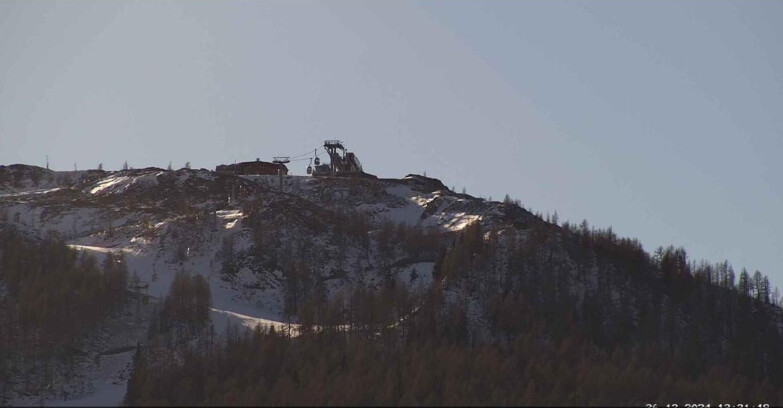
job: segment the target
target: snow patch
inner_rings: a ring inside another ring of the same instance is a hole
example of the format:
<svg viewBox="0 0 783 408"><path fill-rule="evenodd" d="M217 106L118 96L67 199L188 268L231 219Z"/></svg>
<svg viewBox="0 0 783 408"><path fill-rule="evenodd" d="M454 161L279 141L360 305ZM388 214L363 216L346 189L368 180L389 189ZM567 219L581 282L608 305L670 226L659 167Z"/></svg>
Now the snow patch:
<svg viewBox="0 0 783 408"><path fill-rule="evenodd" d="M446 216L443 214L437 214L433 216L437 218L442 221L441 226L446 229L452 231L458 231L464 228L469 224L481 220L481 216L463 213L453 213Z"/></svg>
<svg viewBox="0 0 783 408"><path fill-rule="evenodd" d="M97 194L111 187L116 185L127 181L131 177L123 176L112 176L107 178L100 181L97 186L90 190L90 194Z"/></svg>
<svg viewBox="0 0 783 408"><path fill-rule="evenodd" d="M239 210L218 210L220 211L216 211L216 215L218 218L227 219L234 219L239 218L243 216L243 213Z"/></svg>
<svg viewBox="0 0 783 408"><path fill-rule="evenodd" d="M96 391L93 393L77 399L46 402L46 405L53 406L67 407L110 406L121 406L127 389L127 380L123 381L114 380L110 378L107 378L95 385ZM129 361L132 359L127 357L125 358ZM130 352L125 354L133 355Z"/></svg>
<svg viewBox="0 0 783 408"><path fill-rule="evenodd" d="M16 197L28 195L41 194L46 194L57 191L62 190L61 186L56 188L42 189L31 190L11 193L0 194L0 198L5 197Z"/></svg>
<svg viewBox="0 0 783 408"><path fill-rule="evenodd" d="M103 179L97 183L97 185L90 190L90 194L115 193L122 192L128 189L131 185L140 184L152 185L157 184L157 177L165 172L152 172L136 176L113 175Z"/></svg>
<svg viewBox="0 0 783 408"><path fill-rule="evenodd" d="M217 334L223 332L230 321L234 324L238 323L242 326L250 330L254 330L257 326L261 326L262 329L267 330L272 326L278 333L290 333L291 336L297 336L299 333L299 324L295 323L289 323L256 317L246 315L222 309L211 308L212 320Z"/></svg>
<svg viewBox="0 0 783 408"><path fill-rule="evenodd" d="M68 246L77 250L84 250L102 253L116 253L121 252L133 254L134 252L132 249L119 247L115 248L92 246L73 244L68 244Z"/></svg>
<svg viewBox="0 0 783 408"><path fill-rule="evenodd" d="M240 210L220 210L216 212L217 218L227 221L223 228L228 229L232 229L236 226L237 222L241 220L244 215Z"/></svg>

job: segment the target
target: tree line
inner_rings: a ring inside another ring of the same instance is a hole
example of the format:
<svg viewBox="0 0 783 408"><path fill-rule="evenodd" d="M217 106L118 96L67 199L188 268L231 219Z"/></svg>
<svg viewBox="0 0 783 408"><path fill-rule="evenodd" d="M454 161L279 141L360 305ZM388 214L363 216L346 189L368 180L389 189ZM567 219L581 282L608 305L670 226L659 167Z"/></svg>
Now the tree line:
<svg viewBox="0 0 783 408"><path fill-rule="evenodd" d="M13 376L21 373L25 387L31 370L47 369L56 358L72 364L83 335L120 308L126 296L127 268L123 256L108 253L100 264L93 255L69 248L57 233L49 233L43 238L30 237L4 224L0 229L0 343L0 395L7 397Z"/></svg>
<svg viewBox="0 0 783 408"><path fill-rule="evenodd" d="M449 301L438 286L419 296L398 283L386 285L375 295L359 287L321 305L321 326L309 323L297 338L284 331L256 328L254 332L229 330L209 347L184 346L174 353L157 350L139 350L125 403L132 405L518 405L638 405L676 401L780 403L783 399L783 392L769 380L755 381L729 365L713 364L695 373L683 357L653 344L642 346L618 345L610 349L599 347L576 325L553 337L552 323L542 318L523 300L508 301L501 307L514 314L519 325L513 328L507 341L478 341L471 337L465 304ZM154 357L176 354L178 358Z"/></svg>
<svg viewBox="0 0 783 408"><path fill-rule="evenodd" d="M298 336L259 328L251 334L234 329L218 335L209 330L209 342L173 344L168 352L153 348L138 351L126 402L133 405L280 405L371 405L629 405L697 401L707 403L783 403L783 344L779 298L761 273L735 272L729 263L692 262L683 248L668 247L647 253L636 239L620 238L610 229L532 221L523 227L499 226L485 230L480 223L472 223L456 234L434 235L417 228L385 223L373 224L371 235L351 226L348 219L341 229L322 224L323 231L342 231L345 251L367 257L362 262L344 262L343 268L358 275L368 263L389 271L379 288L356 283L337 293L328 293L315 260L328 259L297 244L277 243L261 217L251 221L264 248L281 248L273 264L283 267L287 309L302 325ZM417 251L435 260L433 285L423 292L413 291L393 272L396 261L416 258ZM257 260L268 262L269 258L259 252ZM155 358L173 354L177 358Z"/></svg>

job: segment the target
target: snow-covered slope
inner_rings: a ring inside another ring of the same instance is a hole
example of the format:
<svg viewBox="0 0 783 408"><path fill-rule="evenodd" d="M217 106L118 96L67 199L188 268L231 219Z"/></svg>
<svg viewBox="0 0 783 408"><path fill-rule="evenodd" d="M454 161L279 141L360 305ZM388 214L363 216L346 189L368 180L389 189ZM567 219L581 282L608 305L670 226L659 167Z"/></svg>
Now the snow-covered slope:
<svg viewBox="0 0 783 408"><path fill-rule="evenodd" d="M434 259L431 253L412 257L396 253L383 257L377 243L379 231L388 223L402 224L435 233L450 234L475 221L488 225L535 223L536 217L519 208L451 192L438 180L411 174L401 179L361 179L330 177L285 176L281 189L278 176L231 176L204 170L167 171L155 168L119 171L54 172L31 166L14 165L0 169L0 222L8 222L34 234L58 233L74 248L101 256L108 252L124 253L130 273L149 285L149 295L160 300L166 294L177 270L203 275L209 283L213 301L212 319L218 333L231 321L249 329L260 324L295 330L296 322L284 313L286 284L282 269L289 260L306 257L311 272L332 293L359 282L373 288L390 274L419 287L431 284ZM369 244L349 234L347 241L341 238L342 219L364 219ZM122 390L122 379L113 382L95 378L94 382L110 384L95 393L84 393L77 402L106 404L107 387ZM105 374L100 375L120 378L119 374Z"/></svg>

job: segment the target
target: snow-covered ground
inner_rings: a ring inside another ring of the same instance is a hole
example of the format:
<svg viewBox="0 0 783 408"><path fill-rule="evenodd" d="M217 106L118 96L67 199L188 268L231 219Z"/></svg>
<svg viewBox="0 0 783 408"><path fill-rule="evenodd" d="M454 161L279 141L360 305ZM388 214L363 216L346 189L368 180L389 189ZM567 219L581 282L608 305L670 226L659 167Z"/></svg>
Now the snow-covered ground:
<svg viewBox="0 0 783 408"><path fill-rule="evenodd" d="M154 310L155 301L145 305L131 301L120 311L116 317L99 326L95 332L87 334L83 342L83 349L75 364L75 369L71 371L64 367L59 368L61 376L55 376L45 394L15 398L10 401L11 406L37 406L41 404L59 406L116 406L121 404L125 394L132 367L132 360L136 344L145 342L150 317Z"/></svg>
<svg viewBox="0 0 783 408"><path fill-rule="evenodd" d="M283 312L284 289L279 282L280 271L267 271L269 279L261 281L256 272L243 265L231 281L221 277L223 246L228 238L239 255L254 245L242 205L250 199L259 199L256 205L291 196L323 208L342 205L367 214L376 222L388 220L409 225L457 232L469 223L497 215L497 207L478 199L451 193L442 188L431 191L422 185L432 181L411 177L401 180L362 180L285 176L281 191L278 176L221 176L205 170L182 170L171 172L150 169L101 173L102 177L77 173L69 176L73 181L85 177L85 181L72 187L54 181L40 188L23 191L0 190L0 210L9 222L29 231L58 231L72 248L94 254L100 260L110 252L124 255L130 275L149 285L147 294L158 301L166 295L176 272L182 270L205 277L212 293L211 319L217 333L222 333L228 324L249 329L274 326L276 330L288 330L295 336L298 325L294 322L289 322ZM127 369L133 351L102 357L100 368L86 367L85 379L91 384L78 396L53 395L47 405L116 405L122 403L128 376ZM401 282L422 290L432 284L433 261L415 261L410 264L397 266L394 271ZM306 236L307 243L326 252L335 250L322 236ZM380 282L381 277L377 268L368 267L366 282ZM352 279L332 279L328 285L335 290ZM344 265L368 265L368 260L348 259ZM293 233L283 226L276 233L285 240ZM23 405L38 400L28 399L15 401ZM172 207L173 198L187 204ZM360 257L357 251L348 251L345 256ZM323 265L323 270L334 270L333 265ZM176 212L181 207L186 213Z"/></svg>
<svg viewBox="0 0 783 408"><path fill-rule="evenodd" d="M45 194L61 190L60 186L55 188L37 189L23 191L19 192L7 193L0 193L0 198L11 197L16 197L35 194Z"/></svg>
<svg viewBox="0 0 783 408"><path fill-rule="evenodd" d="M53 406L72 407L105 406L117 406L121 405L127 390L127 380L118 380L113 377L114 372L106 372L106 377L96 381L95 386L95 391L81 398L67 400L63 399L54 400L50 401L46 400L45 405ZM123 357L129 363L131 359L127 357L132 352L127 352Z"/></svg>

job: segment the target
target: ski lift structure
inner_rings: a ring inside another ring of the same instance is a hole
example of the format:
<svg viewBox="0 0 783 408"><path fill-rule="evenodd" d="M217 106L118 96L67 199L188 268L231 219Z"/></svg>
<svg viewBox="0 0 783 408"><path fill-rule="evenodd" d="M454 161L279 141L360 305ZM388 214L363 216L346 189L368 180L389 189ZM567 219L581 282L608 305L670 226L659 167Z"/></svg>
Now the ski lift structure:
<svg viewBox="0 0 783 408"><path fill-rule="evenodd" d="M347 151L341 140L324 140L324 148L331 159L329 164L321 164L320 159L317 155L317 149L314 153L315 157L313 161L315 166L308 166L308 174L315 176L346 175L357 175L363 173L362 165L357 156L352 152Z"/></svg>
<svg viewBox="0 0 783 408"><path fill-rule="evenodd" d="M129 288L135 296L137 301L136 308L136 322L141 324L142 306L147 306L149 302L149 281L142 280L137 277L139 276L135 276L129 284Z"/></svg>
<svg viewBox="0 0 783 408"><path fill-rule="evenodd" d="M319 156L318 149L314 149L312 157L308 157L309 152L296 156L274 156L272 162L263 162L257 158L255 162L244 162L231 165L218 165L215 171L219 173L237 175L278 175L280 179L279 183L282 188L283 176L288 175L288 169L285 165L292 162L304 161L309 159L309 163L306 168L306 174L313 176L348 176L378 178L364 172L362 165L355 153L348 151L341 140L325 140L323 146L330 159L328 164L323 162Z"/></svg>

